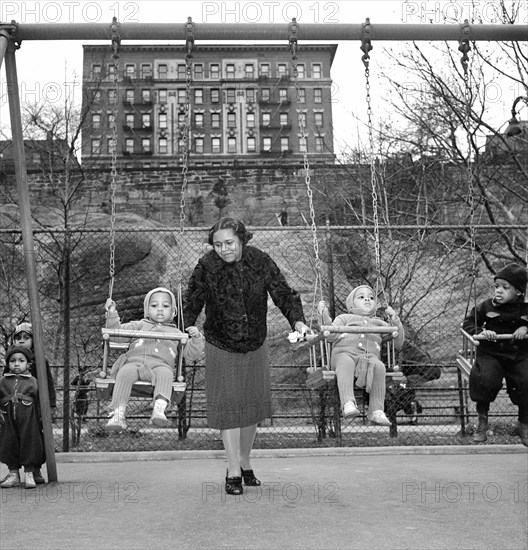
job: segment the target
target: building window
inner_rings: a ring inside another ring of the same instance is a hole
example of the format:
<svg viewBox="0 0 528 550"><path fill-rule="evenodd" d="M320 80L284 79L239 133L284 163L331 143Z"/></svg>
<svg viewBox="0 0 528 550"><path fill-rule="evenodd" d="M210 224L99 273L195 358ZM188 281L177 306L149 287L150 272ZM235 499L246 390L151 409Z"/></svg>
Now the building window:
<svg viewBox="0 0 528 550"><path fill-rule="evenodd" d="M281 151L282 152L288 150L289 150L289 138L287 137L281 137L280 141Z"/></svg>
<svg viewBox="0 0 528 550"><path fill-rule="evenodd" d="M158 65L158 78L161 79L167 79L168 74L167 65L165 64L162 64Z"/></svg>
<svg viewBox="0 0 528 550"><path fill-rule="evenodd" d="M195 113L194 118L194 123L196 127L203 127L204 123L204 117L203 113Z"/></svg>
<svg viewBox="0 0 528 550"><path fill-rule="evenodd" d="M264 77L269 77L270 71L270 65L266 63L264 63L260 65L259 74L259 76Z"/></svg>
<svg viewBox="0 0 528 550"><path fill-rule="evenodd" d="M314 88L314 103L322 103L322 89L320 88Z"/></svg>
<svg viewBox="0 0 528 550"><path fill-rule="evenodd" d="M116 90L112 89L110 90L108 90L108 102L111 103L116 103L117 99L117 95Z"/></svg>
<svg viewBox="0 0 528 550"><path fill-rule="evenodd" d="M256 141L255 137L248 137L247 140L247 152L256 152Z"/></svg>
<svg viewBox="0 0 528 550"><path fill-rule="evenodd" d="M91 152L92 154L96 154L100 152L100 149L101 143L99 138L92 138L91 143Z"/></svg>
<svg viewBox="0 0 528 550"><path fill-rule="evenodd" d="M263 140L263 151L271 151L271 138L269 137L264 137Z"/></svg>
<svg viewBox="0 0 528 550"><path fill-rule="evenodd" d="M194 103L197 104L202 104L203 102L203 89L195 89L194 92Z"/></svg>
<svg viewBox="0 0 528 550"><path fill-rule="evenodd" d="M159 113L158 118L158 127L161 129L165 129L169 126L168 125L167 113Z"/></svg>
<svg viewBox="0 0 528 550"><path fill-rule="evenodd" d="M297 74L297 78L304 79L305 77L305 65L303 64L297 64L296 66Z"/></svg>
<svg viewBox="0 0 528 550"><path fill-rule="evenodd" d="M211 140L211 147L212 153L217 153L217 154L221 153L221 139L218 137L213 137Z"/></svg>
<svg viewBox="0 0 528 550"><path fill-rule="evenodd" d="M142 116L142 127L145 128L150 128L151 126L151 118L149 113L143 113Z"/></svg>
<svg viewBox="0 0 528 550"><path fill-rule="evenodd" d="M284 102L288 100L288 90L285 88L280 88L279 91L279 100L282 102Z"/></svg>
<svg viewBox="0 0 528 550"><path fill-rule="evenodd" d="M323 138L318 136L318 137L315 138L315 151L319 153L323 152L323 147L324 143Z"/></svg>
<svg viewBox="0 0 528 550"><path fill-rule="evenodd" d="M141 78L145 79L146 78L151 78L152 76L152 69L150 64L144 64L141 64Z"/></svg>
<svg viewBox="0 0 528 550"><path fill-rule="evenodd" d="M125 116L125 125L130 128L133 128L134 126L134 114L132 113L126 113Z"/></svg>
<svg viewBox="0 0 528 550"><path fill-rule="evenodd" d="M246 101L250 103L255 102L256 94L256 90L253 88L248 88L246 91Z"/></svg>
<svg viewBox="0 0 528 550"><path fill-rule="evenodd" d="M287 65L284 63L279 63L277 66L278 76L281 77L287 76Z"/></svg>
<svg viewBox="0 0 528 550"><path fill-rule="evenodd" d="M298 91L298 99L299 103L303 104L306 103L306 89L304 88L300 88Z"/></svg>
<svg viewBox="0 0 528 550"><path fill-rule="evenodd" d="M151 101L151 90L149 89L142 89L142 102L145 103L150 103Z"/></svg>
<svg viewBox="0 0 528 550"><path fill-rule="evenodd" d="M299 137L299 152L304 153L307 151L306 142L307 142L306 137L304 139L301 137Z"/></svg>
<svg viewBox="0 0 528 550"><path fill-rule="evenodd" d="M134 142L133 138L127 138L125 141L125 151L130 154L133 154L134 152Z"/></svg>
<svg viewBox="0 0 528 550"><path fill-rule="evenodd" d="M245 67L245 78L249 79L253 79L254 77L254 65L252 64L246 64Z"/></svg>
<svg viewBox="0 0 528 550"><path fill-rule="evenodd" d="M99 113L93 113L92 116L92 129L96 130L101 128L101 114Z"/></svg>
<svg viewBox="0 0 528 550"><path fill-rule="evenodd" d="M219 103L220 101L220 90L216 88L212 88L214 89L211 89L211 103Z"/></svg>
<svg viewBox="0 0 528 550"><path fill-rule="evenodd" d="M203 65L201 64L195 64L194 67L194 78L197 79L202 79L203 77Z"/></svg>
<svg viewBox="0 0 528 550"><path fill-rule="evenodd" d="M266 112L262 113L262 125L265 126L270 126L271 122L271 114Z"/></svg>
<svg viewBox="0 0 528 550"><path fill-rule="evenodd" d="M160 154L167 154L168 152L168 140L165 138L159 138L158 143L158 149Z"/></svg>
<svg viewBox="0 0 528 550"><path fill-rule="evenodd" d="M227 115L227 127L230 128L236 128L236 114L231 112L230 111Z"/></svg>
<svg viewBox="0 0 528 550"><path fill-rule="evenodd" d="M215 79L219 79L220 77L220 65L218 64L211 64L210 67L210 75L209 73L210 78Z"/></svg>
<svg viewBox="0 0 528 550"><path fill-rule="evenodd" d="M186 65L184 64L178 64L177 67L177 78L180 79L186 79Z"/></svg>
<svg viewBox="0 0 528 550"><path fill-rule="evenodd" d="M177 92L177 103L180 104L185 104L187 99L186 94L186 90L184 89L178 89Z"/></svg>
<svg viewBox="0 0 528 550"><path fill-rule="evenodd" d="M211 113L211 127L214 128L219 128L220 126L220 114L218 113Z"/></svg>
<svg viewBox="0 0 528 550"><path fill-rule="evenodd" d="M312 78L314 78L318 79L322 78L322 71L321 64L317 63L313 63L315 64L312 64Z"/></svg>
<svg viewBox="0 0 528 550"><path fill-rule="evenodd" d="M151 151L151 145L150 138L142 138L141 142L142 148L142 152L147 153Z"/></svg>
<svg viewBox="0 0 528 550"><path fill-rule="evenodd" d="M236 102L236 89L232 88L228 88L226 91L226 102L228 103L232 103Z"/></svg>
<svg viewBox="0 0 528 550"><path fill-rule="evenodd" d="M178 141L178 152L183 152L186 150L187 146L186 140L182 139L184 138L179 138Z"/></svg>
<svg viewBox="0 0 528 550"><path fill-rule="evenodd" d="M115 147L114 139L112 138L108 138L107 141L107 146L108 154L113 154L114 152Z"/></svg>
<svg viewBox="0 0 528 550"><path fill-rule="evenodd" d="M228 151L226 152L231 153L235 153L237 152L236 139L235 137L230 137L229 136L227 145Z"/></svg>
<svg viewBox="0 0 528 550"><path fill-rule="evenodd" d="M158 92L158 99L159 103L166 103L168 98L168 94L167 89L159 89Z"/></svg>
<svg viewBox="0 0 528 550"><path fill-rule="evenodd" d="M107 113L108 129L111 130L112 130L116 121L116 118L114 113L110 112Z"/></svg>
<svg viewBox="0 0 528 550"><path fill-rule="evenodd" d="M280 126L288 126L289 122L288 121L288 113L280 113Z"/></svg>
<svg viewBox="0 0 528 550"><path fill-rule="evenodd" d="M184 128L186 125L186 117L185 113L181 113L181 111L178 115L177 119L178 121L178 125L180 128Z"/></svg>
<svg viewBox="0 0 528 550"><path fill-rule="evenodd" d="M195 138L194 142L195 148L195 152L198 153L203 153L204 151L204 139L200 137L196 138Z"/></svg>
<svg viewBox="0 0 528 550"><path fill-rule="evenodd" d="M306 128L306 113L304 112L302 112L298 114L299 127L303 126L302 127Z"/></svg>
<svg viewBox="0 0 528 550"><path fill-rule="evenodd" d="M101 90L93 90L93 102L97 103L101 101Z"/></svg>
<svg viewBox="0 0 528 550"><path fill-rule="evenodd" d="M226 78L229 79L234 79L235 77L235 65L233 64L227 64L226 67Z"/></svg>
<svg viewBox="0 0 528 550"><path fill-rule="evenodd" d="M262 88L261 93L261 97L262 101L266 101L266 102L270 100L270 89L268 88Z"/></svg>
<svg viewBox="0 0 528 550"><path fill-rule="evenodd" d="M113 80L115 75L117 71L117 66L114 64L112 63L108 65L108 77Z"/></svg>
<svg viewBox="0 0 528 550"><path fill-rule="evenodd" d="M92 67L92 79L94 80L98 80L101 78L101 74L102 68L101 64L93 64Z"/></svg>
<svg viewBox="0 0 528 550"><path fill-rule="evenodd" d="M249 128L254 128L255 126L255 113L251 112L248 112L246 115L246 126Z"/></svg>
<svg viewBox="0 0 528 550"><path fill-rule="evenodd" d="M324 126L323 125L323 113L314 113L314 118L315 126L320 127Z"/></svg>
<svg viewBox="0 0 528 550"><path fill-rule="evenodd" d="M134 103L134 89L127 89L125 92L125 101L128 103Z"/></svg>
<svg viewBox="0 0 528 550"><path fill-rule="evenodd" d="M125 67L125 77L132 78L136 77L135 76L135 64L126 64Z"/></svg>

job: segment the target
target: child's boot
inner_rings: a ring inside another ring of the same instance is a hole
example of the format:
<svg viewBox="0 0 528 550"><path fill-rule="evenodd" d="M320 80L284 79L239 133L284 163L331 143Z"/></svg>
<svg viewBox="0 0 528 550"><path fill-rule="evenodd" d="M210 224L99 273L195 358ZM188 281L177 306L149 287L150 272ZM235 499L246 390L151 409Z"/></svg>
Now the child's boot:
<svg viewBox="0 0 528 550"><path fill-rule="evenodd" d="M108 422L105 427L105 431L112 432L119 432L127 428L125 415L126 409L126 405L119 405L115 408L112 416Z"/></svg>
<svg viewBox="0 0 528 550"><path fill-rule="evenodd" d="M376 410L371 413L367 415L368 420L369 420L375 424L383 426L390 426L392 425L390 421L382 410Z"/></svg>
<svg viewBox="0 0 528 550"><path fill-rule="evenodd" d="M162 399L156 399L154 405L153 412L150 420L152 424L158 427L167 427L170 423L165 414L165 410L168 404L166 400Z"/></svg>
<svg viewBox="0 0 528 550"><path fill-rule="evenodd" d="M34 476L32 471L25 471L25 488L28 489L32 489L36 488L36 483L34 479Z"/></svg>
<svg viewBox="0 0 528 550"><path fill-rule="evenodd" d="M349 419L350 419L354 418L360 414L360 412L356 405L356 403L352 401L347 401L343 406L343 414L344 418Z"/></svg>
<svg viewBox="0 0 528 550"><path fill-rule="evenodd" d="M9 488L14 487L19 485L20 481L20 476L18 471L9 471L8 475L6 476L0 485L1 488Z"/></svg>
<svg viewBox="0 0 528 550"><path fill-rule="evenodd" d="M473 441L477 443L482 443L487 441L487 432L489 427L488 420L488 415L478 413L478 421L474 436L473 437Z"/></svg>

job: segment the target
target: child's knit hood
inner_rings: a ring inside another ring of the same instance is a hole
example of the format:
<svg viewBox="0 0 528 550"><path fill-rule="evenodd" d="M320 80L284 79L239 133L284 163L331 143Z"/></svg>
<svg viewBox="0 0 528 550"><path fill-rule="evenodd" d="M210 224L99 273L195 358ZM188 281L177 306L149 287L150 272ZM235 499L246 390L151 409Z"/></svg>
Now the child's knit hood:
<svg viewBox="0 0 528 550"><path fill-rule="evenodd" d="M149 314L148 309L150 300L153 294L157 292L162 292L166 293L170 296L172 309L172 319L176 315L176 311L177 307L176 303L176 299L173 293L168 289L164 287L157 287L148 292L144 300L144 318L149 320Z"/></svg>
<svg viewBox="0 0 528 550"><path fill-rule="evenodd" d="M363 316L367 315L364 310L360 309L354 307L354 300L358 292L362 289L367 289L371 291L376 299L374 291L369 285L359 285L352 290L346 299L346 305L348 313L353 314L363 315ZM375 316L375 308L372 313L367 316Z"/></svg>

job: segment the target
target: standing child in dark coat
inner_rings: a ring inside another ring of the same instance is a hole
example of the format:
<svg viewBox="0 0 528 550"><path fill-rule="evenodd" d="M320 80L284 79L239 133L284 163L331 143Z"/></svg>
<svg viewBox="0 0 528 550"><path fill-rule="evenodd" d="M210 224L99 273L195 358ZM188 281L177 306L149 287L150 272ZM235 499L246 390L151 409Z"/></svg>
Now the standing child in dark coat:
<svg viewBox="0 0 528 550"><path fill-rule="evenodd" d="M34 357L34 346L32 324L28 322L23 322L16 326L12 337L13 345L22 346L30 350ZM45 362L49 401L52 419L55 417L56 401L56 392L53 378L48 360L46 358ZM36 483L41 484L46 483L41 471L42 464L35 467L33 475ZM37 371L35 361L32 361L29 368L29 372L34 378L38 379ZM9 373L9 366L5 365L4 374Z"/></svg>
<svg viewBox="0 0 528 550"><path fill-rule="evenodd" d="M500 270L494 277L495 284L494 297L483 302L471 311L463 323L463 329L471 335L481 334L485 338L476 349L476 362L470 373L469 386L471 399L476 402L478 421L474 442L483 442L487 440L489 404L494 401L505 379L509 396L512 402L518 406L518 429L522 444L528 447L528 339L524 339L528 333L528 304L524 300L527 282L526 268L513 263ZM512 340L497 340L498 334L512 334Z"/></svg>
<svg viewBox="0 0 528 550"><path fill-rule="evenodd" d="M29 372L30 365L33 361L33 353L24 346L11 346L6 353L6 363L11 371L0 379L0 412L2 419L0 430L0 461L8 466L9 474L0 485L3 488L14 487L20 483L19 468L21 464L25 470L25 487L28 489L37 487L32 472L44 462L44 445L39 418L38 388L36 379Z"/></svg>

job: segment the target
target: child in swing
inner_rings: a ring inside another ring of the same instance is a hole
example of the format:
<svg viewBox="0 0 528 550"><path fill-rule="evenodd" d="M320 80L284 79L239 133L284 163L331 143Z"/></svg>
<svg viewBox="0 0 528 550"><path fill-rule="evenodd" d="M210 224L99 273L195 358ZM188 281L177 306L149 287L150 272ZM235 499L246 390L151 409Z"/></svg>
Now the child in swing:
<svg viewBox="0 0 528 550"><path fill-rule="evenodd" d="M111 377L116 378L110 407L113 409L113 415L105 427L106 431L117 432L126 429L126 409L134 382L139 381L149 381L154 387L154 402L151 423L158 427L166 427L169 423L165 411L171 399L173 380L178 351L178 342L174 340L164 340L140 338L131 341L128 351L115 362L112 368ZM183 334L173 322L177 309L175 295L165 287L157 287L148 292L144 300L144 319L121 324L115 302L108 298L105 306L107 311L106 327L111 328L131 330ZM201 359L204 347L204 339L197 327L189 327L188 331L190 338L183 351L183 358L188 361L197 361Z"/></svg>
<svg viewBox="0 0 528 550"><path fill-rule="evenodd" d="M36 482L34 478L34 471L44 463L45 455L43 438L41 428L37 381L30 373L30 367L33 362L33 353L27 347L16 345L9 347L6 353L6 364L9 368L9 372L0 379L0 462L7 464L9 472L6 478L0 483L0 487L5 488L16 487L20 482L19 468L23 465L25 472L25 489L32 489L36 487Z"/></svg>
<svg viewBox="0 0 528 550"><path fill-rule="evenodd" d="M376 333L336 333L329 334L327 340L332 343L331 368L335 371L344 418L352 419L360 414L354 395L354 379L358 387L364 387L369 394L369 406L367 418L376 425L390 426L391 424L384 411L386 387L386 368L380 358L381 352L381 344L387 335ZM398 335L394 343L396 350L402 347L404 339L403 327L393 308L388 306L386 310L389 320L389 324L376 316L377 302L373 289L367 285L360 285L352 290L346 300L347 313L339 315L332 321L325 302L321 301L318 305L318 312L324 325L331 325L336 328L349 326L380 327L393 326L397 327Z"/></svg>
<svg viewBox="0 0 528 550"><path fill-rule="evenodd" d="M526 267L512 263L498 271L494 277L494 295L492 299L487 299L473 308L463 321L463 330L472 335L481 335L485 338L476 348L476 361L470 373L469 381L470 397L476 404L478 421L473 440L478 443L484 443L487 439L489 408L501 389L505 378L509 397L514 405L518 405L518 431L522 444L528 447L528 338L528 303L524 302L528 277ZM498 334L512 334L512 340L497 340Z"/></svg>
<svg viewBox="0 0 528 550"><path fill-rule="evenodd" d="M32 324L28 322L22 322L15 327L12 337L12 344L18 346L22 346L30 350L34 357L34 341ZM48 360L46 358L45 363L49 400L52 422L55 416L56 404L56 393L55 386ZM45 480L41 472L42 463L34 468L33 475L36 484L44 484ZM38 380L38 375L34 359L29 366L29 372L34 378ZM8 364L5 365L4 374L7 374L10 370Z"/></svg>

